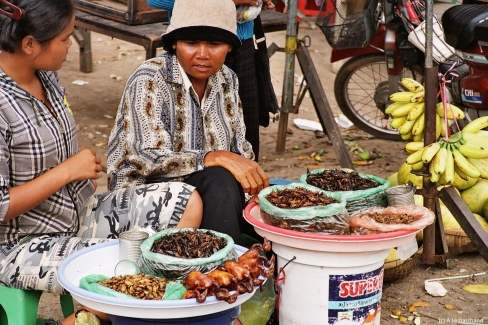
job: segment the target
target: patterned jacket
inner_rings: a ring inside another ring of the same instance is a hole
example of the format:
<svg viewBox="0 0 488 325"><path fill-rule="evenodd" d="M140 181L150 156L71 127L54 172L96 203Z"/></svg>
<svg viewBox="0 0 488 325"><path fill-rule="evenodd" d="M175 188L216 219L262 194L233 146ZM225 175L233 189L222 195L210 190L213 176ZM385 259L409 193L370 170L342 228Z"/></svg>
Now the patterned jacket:
<svg viewBox="0 0 488 325"><path fill-rule="evenodd" d="M78 152L78 145L75 122L71 112L65 101L65 90L59 86L56 72L36 71L45 89L56 115L55 117L46 105L24 90L14 81L0 69L0 244L14 244L21 238L27 235L52 234L71 235L77 232L78 224L77 214L85 200L95 191L91 180L70 183L59 190L35 208L4 223L3 219L9 208L10 199L8 189L15 186L21 185L38 177L73 155Z"/></svg>
<svg viewBox="0 0 488 325"><path fill-rule="evenodd" d="M249 143L245 139L245 127L239 98L237 77L233 71L224 66L215 74L209 78L201 107L193 87L186 88L176 56L166 53L143 63L129 78L119 106L115 125L110 136L108 158L109 189L115 189L143 184L148 180L156 181L181 180L193 173L204 168L203 159L207 152L217 150L227 150L254 160L254 154Z"/></svg>

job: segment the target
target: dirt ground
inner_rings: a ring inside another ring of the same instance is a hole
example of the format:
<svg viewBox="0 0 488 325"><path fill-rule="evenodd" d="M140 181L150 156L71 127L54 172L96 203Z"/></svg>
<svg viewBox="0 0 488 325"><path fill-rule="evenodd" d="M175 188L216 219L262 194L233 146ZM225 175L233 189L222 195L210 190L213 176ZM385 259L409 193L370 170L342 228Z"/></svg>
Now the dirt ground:
<svg viewBox="0 0 488 325"><path fill-rule="evenodd" d="M80 146L94 149L102 158L106 160L108 139L122 92L126 81L133 70L144 60L145 52L143 47L98 34L92 33L93 73L85 74L79 71L79 46L74 42L67 61L60 71L61 84L67 88L69 101L78 125ZM400 310L405 316L414 316L407 308L414 302L423 301L428 302L428 306L417 308L422 324L463 323L488 324L488 296L481 296L465 292L460 288L469 283L488 283L488 275L443 281L443 285L448 291L444 297L434 297L427 294L424 289L424 280L459 275L465 275L488 271L488 263L477 253L460 255L450 260L450 268L444 269L435 265L417 265L408 277L384 284L383 291L381 324L401 324L400 320L390 316L393 311ZM287 134L284 152L276 152L277 142L278 123L273 123L267 128L261 128L260 134L261 142L259 162L271 178L284 178L296 180L309 168L326 167L331 168L340 167L336 154L327 136L320 132L302 130L294 124L293 119L298 118L319 122L310 98L306 96L299 108L298 114L289 114ZM357 154L360 150L380 152L383 158L375 159L371 165L357 166L357 171L386 178L398 169L405 159L404 143L388 141L375 138L353 127L341 130L353 160L359 160ZM310 53L319 75L328 100L334 113L338 117L340 113L333 95L334 68L329 61L330 48L320 30L302 22L299 31L299 39L308 34L311 38ZM285 55L278 51L271 59L271 68L274 87L281 103ZM62 318L59 305L54 295L44 294L40 302L39 316L46 317ZM274 42L280 47L284 47L285 31L267 34L268 45ZM435 1L435 13L441 12L451 5L451 0ZM296 91L302 76L297 62L295 70ZM312 152L325 151L319 162L310 158ZM106 191L106 175L99 180L99 192ZM407 320L404 324L413 324L413 320ZM85 85L76 85L81 82Z"/></svg>

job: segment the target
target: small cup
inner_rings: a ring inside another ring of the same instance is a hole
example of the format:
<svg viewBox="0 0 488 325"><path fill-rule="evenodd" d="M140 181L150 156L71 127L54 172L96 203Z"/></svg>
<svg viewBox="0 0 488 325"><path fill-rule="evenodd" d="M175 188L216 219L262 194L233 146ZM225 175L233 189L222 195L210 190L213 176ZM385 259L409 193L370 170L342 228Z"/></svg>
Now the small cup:
<svg viewBox="0 0 488 325"><path fill-rule="evenodd" d="M394 186L387 189L385 191L387 195L388 206L396 207L410 205L415 205L414 194L416 189L414 186L406 185L397 185L399 186Z"/></svg>
<svg viewBox="0 0 488 325"><path fill-rule="evenodd" d="M148 233L140 231L136 231L132 230L133 231L128 231L120 233L119 238L119 261L126 260L131 261L137 265L140 256L142 252L141 251L140 246L144 240L148 238Z"/></svg>

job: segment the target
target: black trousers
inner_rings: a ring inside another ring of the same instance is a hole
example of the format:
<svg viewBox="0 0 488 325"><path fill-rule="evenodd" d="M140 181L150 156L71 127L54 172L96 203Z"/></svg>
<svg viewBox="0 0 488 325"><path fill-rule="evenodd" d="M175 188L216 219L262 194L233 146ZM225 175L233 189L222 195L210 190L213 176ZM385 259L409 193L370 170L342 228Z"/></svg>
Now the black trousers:
<svg viewBox="0 0 488 325"><path fill-rule="evenodd" d="M261 238L255 232L253 227L243 218L243 210L245 206L245 198L243 190L240 184L230 172L222 167L208 167L201 171L195 173L183 181L186 183L194 186L202 198L204 207L203 218L200 228L212 230L227 234L232 237L235 243L244 247L245 243L242 235L245 234L256 239Z"/></svg>
<svg viewBox="0 0 488 325"><path fill-rule="evenodd" d="M250 142L255 155L255 161L258 161L259 155L259 91L257 83L256 66L255 58L256 52L253 38L243 41L241 46L235 55L226 58L225 64L235 72L239 81L239 94L243 109L244 120L246 128L246 140Z"/></svg>

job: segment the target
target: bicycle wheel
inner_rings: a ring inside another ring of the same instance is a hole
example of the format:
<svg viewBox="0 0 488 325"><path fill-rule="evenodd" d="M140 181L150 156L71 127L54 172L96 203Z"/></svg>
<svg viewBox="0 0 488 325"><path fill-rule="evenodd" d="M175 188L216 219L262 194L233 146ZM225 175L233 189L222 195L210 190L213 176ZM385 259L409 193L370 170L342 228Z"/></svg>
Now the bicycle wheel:
<svg viewBox="0 0 488 325"><path fill-rule="evenodd" d="M385 109L388 104L388 98L390 93L388 83L388 76L384 54L370 54L352 58L345 62L338 72L335 79L334 86L335 97L338 105L344 115L360 129L376 137L389 140L402 140L398 132L390 127L391 119L389 115L384 113ZM419 66L414 66L413 68L405 69L400 77L409 77L423 83L423 69ZM400 85L396 91L405 90Z"/></svg>

